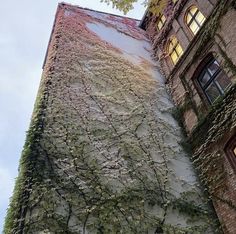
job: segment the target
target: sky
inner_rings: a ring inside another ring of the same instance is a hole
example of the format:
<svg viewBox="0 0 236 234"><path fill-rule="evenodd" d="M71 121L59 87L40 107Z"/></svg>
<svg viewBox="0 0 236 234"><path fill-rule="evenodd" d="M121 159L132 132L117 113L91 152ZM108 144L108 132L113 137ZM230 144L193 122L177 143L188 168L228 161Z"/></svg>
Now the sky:
<svg viewBox="0 0 236 234"><path fill-rule="evenodd" d="M4 219L14 185L18 172L18 166L26 135L29 125L34 103L36 97L42 71L42 66L46 51L58 2L57 0L41 0L37 1L27 0L4 1L1 3L0 26L0 118L0 233L2 232ZM122 13L103 3L98 0L70 0L69 3L96 10L122 15ZM134 5L134 10L130 11L127 16L141 20L145 10L140 2Z"/></svg>

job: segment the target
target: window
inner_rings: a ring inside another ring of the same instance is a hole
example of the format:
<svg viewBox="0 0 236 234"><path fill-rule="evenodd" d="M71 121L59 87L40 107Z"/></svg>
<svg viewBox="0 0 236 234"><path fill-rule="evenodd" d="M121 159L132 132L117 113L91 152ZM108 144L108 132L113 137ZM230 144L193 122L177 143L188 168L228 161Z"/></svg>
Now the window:
<svg viewBox="0 0 236 234"><path fill-rule="evenodd" d="M162 14L161 14L158 19L157 22L157 26L160 31L164 25L166 21L166 17Z"/></svg>
<svg viewBox="0 0 236 234"><path fill-rule="evenodd" d="M223 96L225 92L226 89L231 85L231 81L230 80L225 73L220 67L217 61L213 58L211 58L210 62L208 62L202 70L199 77L198 76L198 81L202 89L210 103L213 103L219 96Z"/></svg>
<svg viewBox="0 0 236 234"><path fill-rule="evenodd" d="M176 37L172 37L169 42L167 50L168 50L168 53L171 58L171 59L174 65L175 64L176 64L181 56L182 56L183 52L183 50Z"/></svg>
<svg viewBox="0 0 236 234"><path fill-rule="evenodd" d="M196 34L204 22L205 21L205 17L204 16L199 10L196 6L191 7L187 12L186 17L186 22L188 26L194 35L196 35Z"/></svg>
<svg viewBox="0 0 236 234"><path fill-rule="evenodd" d="M234 170L236 171L236 136L235 136L231 138L226 145L225 150L225 151L227 158L229 161Z"/></svg>

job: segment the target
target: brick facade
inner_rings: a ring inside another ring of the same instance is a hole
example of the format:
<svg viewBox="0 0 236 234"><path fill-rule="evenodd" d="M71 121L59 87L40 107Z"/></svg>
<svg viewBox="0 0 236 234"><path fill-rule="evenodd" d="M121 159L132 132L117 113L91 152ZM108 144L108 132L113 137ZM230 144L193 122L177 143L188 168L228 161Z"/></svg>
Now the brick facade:
<svg viewBox="0 0 236 234"><path fill-rule="evenodd" d="M166 83L172 96L173 100L177 107L178 115L184 127L193 151L193 159L203 182L207 187L219 219L222 225L224 232L232 234L236 233L236 174L226 156L225 147L230 138L235 134L236 117L235 116L235 97L234 90L236 79L236 56L235 52L236 48L236 20L235 1L199 0L180 0L173 6L172 13L168 17L163 28L159 32L155 27L156 22L154 17L150 17L147 12L142 25L146 29L153 43L155 56L160 62L162 71L166 78ZM231 81L231 88L227 90L225 95L212 104L210 104L205 94L199 84L197 80L199 73L209 59L209 56L214 57L220 65L221 68ZM194 36L185 22L186 14L187 10L195 4L200 11L205 16L206 20L196 35ZM177 38L184 52L180 58L175 66L167 52L167 46L168 42L173 35Z"/></svg>

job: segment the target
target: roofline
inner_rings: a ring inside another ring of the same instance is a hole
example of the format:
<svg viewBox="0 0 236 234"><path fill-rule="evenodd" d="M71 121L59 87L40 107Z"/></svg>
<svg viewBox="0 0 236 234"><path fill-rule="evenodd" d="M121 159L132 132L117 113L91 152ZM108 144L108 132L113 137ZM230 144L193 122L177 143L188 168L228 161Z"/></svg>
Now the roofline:
<svg viewBox="0 0 236 234"><path fill-rule="evenodd" d="M141 29L146 18L149 11L148 12L148 7L145 11L143 16L139 24L139 26Z"/></svg>
<svg viewBox="0 0 236 234"><path fill-rule="evenodd" d="M140 19L133 18L131 17L123 16L112 13L105 12L92 9L84 7L80 7L79 5L74 5L69 3L63 2L59 3L58 5L73 7L74 7L85 10L89 10L90 11L104 14L118 17L130 19L138 21L140 21Z"/></svg>
<svg viewBox="0 0 236 234"><path fill-rule="evenodd" d="M54 20L52 29L50 34L49 41L47 47L46 53L44 59L42 67L42 69L44 69L44 65L45 66L48 55L49 47L51 43L53 33L54 33L56 23L57 17L59 13L59 8L60 10L61 5L62 4L58 3L56 12Z"/></svg>
<svg viewBox="0 0 236 234"><path fill-rule="evenodd" d="M68 3L63 2L59 2L61 3L58 3L56 12L52 29L50 35L49 41L48 43L46 52L44 60L42 67L43 70L48 56L49 47L51 43L53 33L54 33L57 17L59 13L60 9L66 6L73 8L78 8L84 10L95 12L102 14L104 14L118 17L123 18L129 19L137 21L141 21L139 20L134 18L118 15L110 13L99 11L87 8L81 7L77 5L73 5Z"/></svg>

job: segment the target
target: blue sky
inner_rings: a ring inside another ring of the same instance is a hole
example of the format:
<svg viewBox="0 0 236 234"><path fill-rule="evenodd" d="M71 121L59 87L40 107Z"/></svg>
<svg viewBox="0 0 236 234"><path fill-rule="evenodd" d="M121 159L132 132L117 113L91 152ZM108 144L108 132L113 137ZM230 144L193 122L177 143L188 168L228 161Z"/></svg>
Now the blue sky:
<svg viewBox="0 0 236 234"><path fill-rule="evenodd" d="M29 126L30 119L39 84L42 71L42 66L50 34L58 2L57 0L42 0L38 1L26 0L14 1L3 1L1 4L0 25L0 106L1 110L0 115L0 232L2 232L3 223L10 197L13 189L15 178L18 174L17 169L27 130ZM122 15L122 13L103 3L98 0L72 0L66 2L101 11ZM135 9L128 13L129 17L140 19L144 12L144 8L140 3L135 5Z"/></svg>

